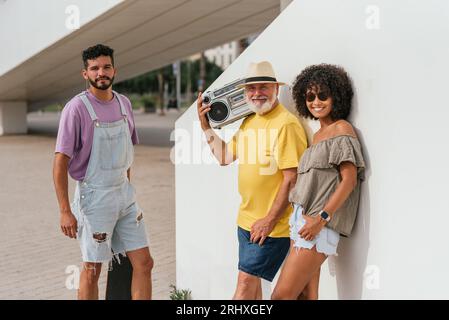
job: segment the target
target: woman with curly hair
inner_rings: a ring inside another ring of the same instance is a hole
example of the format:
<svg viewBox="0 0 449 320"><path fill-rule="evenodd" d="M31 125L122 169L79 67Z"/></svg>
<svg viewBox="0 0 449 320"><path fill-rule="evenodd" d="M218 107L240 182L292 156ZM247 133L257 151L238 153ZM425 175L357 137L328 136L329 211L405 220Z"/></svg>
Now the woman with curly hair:
<svg viewBox="0 0 449 320"><path fill-rule="evenodd" d="M350 113L353 91L349 77L342 67L333 65L321 64L307 67L296 78L292 91L298 112L302 117L319 120L321 128L314 134L312 144L304 153L298 167L298 175L296 184L289 194L289 199L294 209L290 219L290 229L291 247L272 295L272 299L318 299L318 288L321 265L329 255L337 255L337 248L340 236L350 237L357 213L360 191L360 183L364 178L364 170L365 166L360 143L352 126L346 119Z"/></svg>

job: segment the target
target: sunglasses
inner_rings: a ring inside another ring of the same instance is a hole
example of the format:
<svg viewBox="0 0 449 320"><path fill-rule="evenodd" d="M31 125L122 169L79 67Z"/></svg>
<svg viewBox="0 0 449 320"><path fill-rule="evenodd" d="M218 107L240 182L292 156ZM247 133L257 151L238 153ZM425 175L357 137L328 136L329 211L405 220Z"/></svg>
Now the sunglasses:
<svg viewBox="0 0 449 320"><path fill-rule="evenodd" d="M306 96L306 100L309 102L313 102L316 98L317 96L320 101L326 101L330 96L330 94L328 92L324 91L320 91L317 95L311 92L307 93Z"/></svg>

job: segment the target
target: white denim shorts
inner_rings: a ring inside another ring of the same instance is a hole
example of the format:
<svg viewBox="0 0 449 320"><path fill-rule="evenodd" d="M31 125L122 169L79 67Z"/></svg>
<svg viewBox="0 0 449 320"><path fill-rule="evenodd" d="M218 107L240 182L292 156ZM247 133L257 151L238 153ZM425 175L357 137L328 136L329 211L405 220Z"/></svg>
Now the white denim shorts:
<svg viewBox="0 0 449 320"><path fill-rule="evenodd" d="M302 206L298 204L294 204L294 208L289 221L290 229L290 237L294 242L294 247L298 249L303 248L312 249L315 245L317 252L323 253L328 256L333 255L337 256L337 248L340 237L339 233L325 226L314 239L310 241L304 239L299 235L299 231L307 223L302 214L303 210Z"/></svg>

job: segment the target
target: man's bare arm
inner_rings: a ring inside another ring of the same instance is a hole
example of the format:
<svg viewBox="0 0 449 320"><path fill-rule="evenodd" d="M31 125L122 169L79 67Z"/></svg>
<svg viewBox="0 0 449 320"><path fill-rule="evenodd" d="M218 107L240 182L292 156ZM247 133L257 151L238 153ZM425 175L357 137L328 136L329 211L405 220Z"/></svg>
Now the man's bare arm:
<svg viewBox="0 0 449 320"><path fill-rule="evenodd" d="M227 151L227 144L216 134L212 128L209 128L204 131L207 141L212 153L218 161L222 166L228 165L236 160L236 156L231 153Z"/></svg>
<svg viewBox="0 0 449 320"><path fill-rule="evenodd" d="M53 173L54 184L57 198L59 204L60 212L60 223L62 232L67 236L71 238L76 238L77 227L77 223L76 219L71 211L69 198L68 191L68 167L69 157L61 153L56 153L54 158Z"/></svg>
<svg viewBox="0 0 449 320"><path fill-rule="evenodd" d="M282 216L284 214L285 210L289 204L288 197L290 191L294 186L296 182L297 174L297 168L290 168L282 170L283 176L283 180L281 185L277 193L274 201L266 217L258 220L252 225L251 230L251 236L250 240L253 242L258 242L259 240L259 245L262 245L266 238L271 233L275 226Z"/></svg>

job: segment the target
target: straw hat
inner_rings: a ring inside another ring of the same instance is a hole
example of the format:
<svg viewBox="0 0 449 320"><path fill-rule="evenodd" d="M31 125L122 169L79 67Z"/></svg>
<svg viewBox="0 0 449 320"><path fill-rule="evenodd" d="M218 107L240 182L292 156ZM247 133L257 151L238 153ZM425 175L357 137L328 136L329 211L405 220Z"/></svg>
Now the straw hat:
<svg viewBox="0 0 449 320"><path fill-rule="evenodd" d="M285 83L277 81L273 68L270 62L266 61L264 61L257 63L251 63L248 68L244 83L237 86L240 88L250 84L265 83L275 83L281 85L285 85Z"/></svg>

